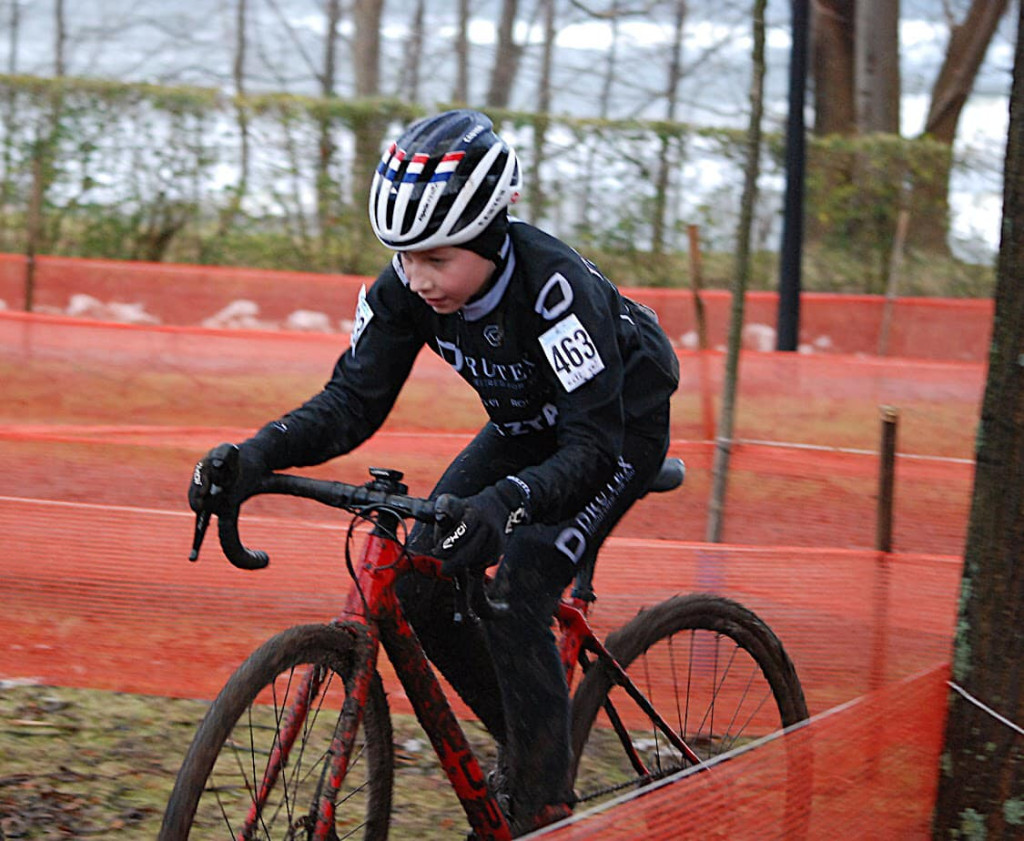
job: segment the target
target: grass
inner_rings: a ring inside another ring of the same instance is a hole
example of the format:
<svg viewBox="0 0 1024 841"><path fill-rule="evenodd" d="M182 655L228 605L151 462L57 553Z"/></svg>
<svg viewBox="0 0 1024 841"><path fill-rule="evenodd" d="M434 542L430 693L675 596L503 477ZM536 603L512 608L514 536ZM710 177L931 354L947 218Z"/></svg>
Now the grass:
<svg viewBox="0 0 1024 841"><path fill-rule="evenodd" d="M208 705L201 701L39 685L0 684L0 839L155 838L181 760ZM427 841L465 837L465 821L426 739L413 716L392 713L396 751L396 789L395 832ZM466 730L486 769L492 753L487 736L480 726L470 721Z"/></svg>

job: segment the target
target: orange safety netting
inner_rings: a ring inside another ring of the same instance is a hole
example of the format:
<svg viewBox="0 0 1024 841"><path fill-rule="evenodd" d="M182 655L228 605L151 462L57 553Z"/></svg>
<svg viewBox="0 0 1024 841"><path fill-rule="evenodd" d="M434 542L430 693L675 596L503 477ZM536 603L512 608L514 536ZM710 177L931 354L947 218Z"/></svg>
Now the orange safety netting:
<svg viewBox="0 0 1024 841"><path fill-rule="evenodd" d="M648 604L679 592L710 591L732 596L757 612L776 630L796 664L815 720L795 734L693 779L598 815L584 817L557 837L649 838L688 837L926 837L944 712L943 665L949 658L973 476L973 436L986 373L980 350L963 350L988 332L965 327L991 317L987 301L914 305L893 318L890 351L913 336L914 352L898 358L830 352L742 354L722 544L704 543L724 360L722 352L685 349L687 296L653 291L649 298L676 337L684 379L674 401L672 454L684 457L689 469L683 490L646 497L622 522L598 563L596 627L607 632ZM0 617L0 677L148 693L210 697L255 644L288 625L334 616L349 585L343 563L344 519L308 501L278 498L253 500L242 538L271 552L271 568L255 575L230 568L210 540L198 565L186 561L192 530L184 492L195 459L220 440L239 440L320 388L347 342L344 325L358 280L175 267L139 267L132 278L131 265L46 258L39 261L39 302L54 294L59 280L89 278L98 301L141 301L163 324L131 325L42 314L0 313L0 528L5 609ZM469 388L431 354L424 353L384 430L356 452L309 472L359 482L370 465L404 469L413 494L423 494L485 418ZM208 310L240 298L259 301L260 313L278 323L299 307L330 308L334 333L197 328ZM881 405L898 411L893 553L875 552ZM823 295L802 312L821 306L817 324L849 325L877 338L879 301ZM779 813L779 778L811 785L790 813ZM23 266L0 255L0 297L10 296ZM393 703L403 710L401 688L385 673Z"/></svg>
<svg viewBox="0 0 1024 841"><path fill-rule="evenodd" d="M274 327L348 332L359 288L373 279L342 275L37 256L32 275L34 308L37 312L84 315L159 324ZM889 301L880 296L803 293L800 305L800 343L809 352L820 354L862 354L982 362L987 359L993 309L991 300L896 298ZM671 340L682 348L697 349L698 333L692 293L677 289L631 288L628 278L613 278L630 296L656 309ZM774 292L748 292L745 307L745 344L750 349L773 350L778 301ZM0 309L23 310L26 297L26 259L21 255L0 253ZM718 289L701 292L706 322L707 349L721 349L726 344L732 295Z"/></svg>
<svg viewBox="0 0 1024 841"><path fill-rule="evenodd" d="M102 503L179 507L183 482L198 455L220 440L238 440L306 398L322 385L345 341L342 336L126 326L55 317L0 314L0 344L5 398L0 414L0 449L8 466L0 492ZM970 456L984 369L977 364L750 353L743 360L723 537L733 543L874 548L880 404L892 404L900 411L893 545L897 550L957 554L962 550L973 470ZM405 470L416 492L423 493L485 417L472 392L443 364L426 351L380 436L332 468L361 476L382 450L394 454L387 465ZM705 536L714 444L702 432L705 399L716 413L723 361L721 354L679 351L684 379L674 401L673 452L686 458L690 471L684 492L651 499L630 516L645 536L697 540ZM136 481L109 481L111 463ZM54 472L54 460L75 467Z"/></svg>
<svg viewBox="0 0 1024 841"><path fill-rule="evenodd" d="M625 797L605 809L576 816L571 824L535 836L556 841L634 841L639 838L747 841L770 839L840 839L850 841L930 839L931 808L935 798L946 701L946 666L937 666L911 677L895 682L813 719L801 728L699 774L669 780L642 795Z"/></svg>

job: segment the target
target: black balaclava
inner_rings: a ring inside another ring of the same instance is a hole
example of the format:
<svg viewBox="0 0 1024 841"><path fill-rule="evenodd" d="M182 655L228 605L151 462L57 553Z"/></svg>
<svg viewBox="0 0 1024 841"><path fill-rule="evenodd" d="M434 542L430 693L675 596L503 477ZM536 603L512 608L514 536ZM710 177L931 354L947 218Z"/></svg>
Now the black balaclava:
<svg viewBox="0 0 1024 841"><path fill-rule="evenodd" d="M500 253L508 231L509 223L507 213L503 211L494 218L481 233L471 240L457 245L456 247L471 251L499 266L503 263Z"/></svg>

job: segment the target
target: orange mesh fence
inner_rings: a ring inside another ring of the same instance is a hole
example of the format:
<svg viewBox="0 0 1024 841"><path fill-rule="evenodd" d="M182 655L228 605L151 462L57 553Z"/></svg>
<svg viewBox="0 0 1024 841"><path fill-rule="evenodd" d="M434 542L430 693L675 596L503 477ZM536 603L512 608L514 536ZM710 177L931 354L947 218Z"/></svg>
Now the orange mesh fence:
<svg viewBox="0 0 1024 841"><path fill-rule="evenodd" d="M949 658L973 473L973 438L985 376L981 352L959 350L948 325L972 323L984 304L913 306L892 320L890 351L908 342L920 351L894 359L835 353L781 354L747 351L742 358L722 544L704 544L724 355L686 350L688 302L653 290L649 295L677 339L684 381L674 401L672 453L688 462L684 489L647 497L629 513L609 542L598 568L595 625L603 632L621 624L641 607L680 592L711 591L734 597L760 614L781 636L799 671L812 713L824 715L799 732L686 782L685 797L669 787L561 831L595 837L686 837L681 827L696 827L693 837L925 837L946 696L937 666ZM221 558L212 539L198 565L186 561L192 529L184 492L196 457L220 440L238 440L319 389L347 341L344 324L360 280L257 273L224 295L228 272L149 267L131 283L124 264L40 259L40 302L89 276L98 301L142 302L166 324L139 326L59 316L0 313L0 532L5 609L0 616L0 677L139 692L210 697L256 644L287 625L334 616L349 585L343 562L344 519L306 500L255 499L243 524L243 539L272 552L271 568L255 575L236 571ZM355 482L374 464L404 470L412 493L423 494L485 418L469 388L431 354L424 353L383 431L353 453L309 472ZM316 306L305 284L316 285L335 332L198 329L206 311L245 293L276 326L301 303ZM882 404L899 410L893 554L874 552ZM832 319L868 333L879 301L824 298ZM10 301L22 267L0 256L0 295ZM794 811L778 780L804 780ZM394 676L384 673L396 707L406 709ZM925 352L933 334L948 344L946 354ZM278 294L279 310L251 291Z"/></svg>
<svg viewBox="0 0 1024 841"><path fill-rule="evenodd" d="M219 440L236 440L305 399L323 384L346 340L342 336L132 326L10 313L0 315L0 366L5 396L0 413L0 445L7 467L0 481L0 493L116 504L143 504L176 509L182 505L182 487L197 456ZM975 364L751 353L742 357L737 436L742 440L732 445L723 537L733 543L872 548L875 544L875 496L878 485L879 403L893 403L900 411L893 545L899 551L956 554L962 550L973 470L970 455L984 370ZM485 417L470 389L433 355L424 351L381 436L330 468L339 479L365 475L365 467L386 457L423 493ZM705 535L713 446L702 434L702 396L718 393L722 355L680 352L684 380L674 400L673 450L689 463L687 486L682 493L648 499L629 519L644 536L699 540ZM112 481L110 464L131 480Z"/></svg>
<svg viewBox="0 0 1024 841"><path fill-rule="evenodd" d="M631 618L638 609L680 592L711 591L730 596L751 607L776 630L794 661L813 715L839 709L794 734L688 780L574 825L569 832L597 838L646 837L796 838L921 837L933 802L943 709L941 687L928 686L924 695L908 677L949 657L960 563L954 557L781 547L747 547L612 537L598 567L593 623L602 635ZM258 574L236 571L209 549L197 565L186 561L192 518L183 511L0 497L0 531L5 537L5 561L0 577L7 606L0 619L0 675L47 683L204 698L212 697L241 660L270 634L296 623L320 621L336 614L349 583L342 562L343 525L294 518L256 517L243 523L243 538L272 552L271 566ZM408 713L410 705L386 662L381 668L393 710Z"/></svg>
<svg viewBox="0 0 1024 841"><path fill-rule="evenodd" d="M263 327L348 332L359 288L371 279L355 276L38 256L34 263L33 294L36 311L156 324ZM881 296L804 293L801 297L801 346L815 354L863 354L983 362L987 359L993 309L992 301L899 298L888 301ZM697 348L697 333L692 293L678 289L629 288L628 278L617 279L630 295L656 309L671 339L681 347ZM778 298L772 292L751 292L746 296L745 343L750 349L773 350ZM26 261L22 255L0 253L0 309L23 310L25 301ZM718 289L702 292L709 349L725 346L731 309L731 294Z"/></svg>
<svg viewBox="0 0 1024 841"><path fill-rule="evenodd" d="M198 564L186 561L191 537L189 512L5 497L0 498L0 529L6 538L2 578L7 605L0 623L0 675L37 678L46 682L192 697L211 697L245 655L270 634L297 623L324 621L338 614L350 582L344 567L345 524L261 515L242 520L243 540L270 551L271 566L257 573L238 571L225 562L211 541ZM960 564L950 557L915 554L885 555L868 551L739 546L613 537L598 565L594 625L605 633L629 620L639 609L679 593L714 592L733 597L760 614L783 640L801 677L810 710L818 713L947 658L950 649Z"/></svg>
<svg viewBox="0 0 1024 841"><path fill-rule="evenodd" d="M842 839L848 841L887 839L928 839L938 777L937 773L946 709L946 667L938 666L891 684L821 716L789 734L684 779L674 778L638 796L626 797L599 811L577 815L570 825L536 835L554 841L662 839L727 839L731 841L774 839Z"/></svg>

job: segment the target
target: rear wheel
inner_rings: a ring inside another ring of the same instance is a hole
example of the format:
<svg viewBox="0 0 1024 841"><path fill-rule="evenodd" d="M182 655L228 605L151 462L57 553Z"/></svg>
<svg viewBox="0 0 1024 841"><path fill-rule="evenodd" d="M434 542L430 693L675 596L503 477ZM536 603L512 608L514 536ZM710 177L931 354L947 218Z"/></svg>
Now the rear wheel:
<svg viewBox="0 0 1024 841"><path fill-rule="evenodd" d="M805 699L795 669L777 637L755 614L729 599L701 594L675 597L642 612L606 639L606 647L653 706L703 762L807 718ZM572 739L576 788L580 801L597 801L668 776L693 765L614 682L608 669L598 662L587 672L573 698ZM630 741L649 773L638 771L627 758L627 753L600 710L608 701L621 717Z"/></svg>
<svg viewBox="0 0 1024 841"><path fill-rule="evenodd" d="M387 839L393 780L392 728L385 697L379 676L374 672L360 730L356 733L345 780L330 782L332 752L339 747L334 735L350 725L356 710L350 699L353 665L365 642L358 629L334 625L312 625L292 628L267 641L235 672L209 709L183 762L164 816L160 837L164 841L180 839L312 839L320 802L325 795L333 805L336 816L323 838ZM294 738L283 737L295 709L308 705L308 712L293 730ZM285 763L273 759L290 740L291 744Z"/></svg>

